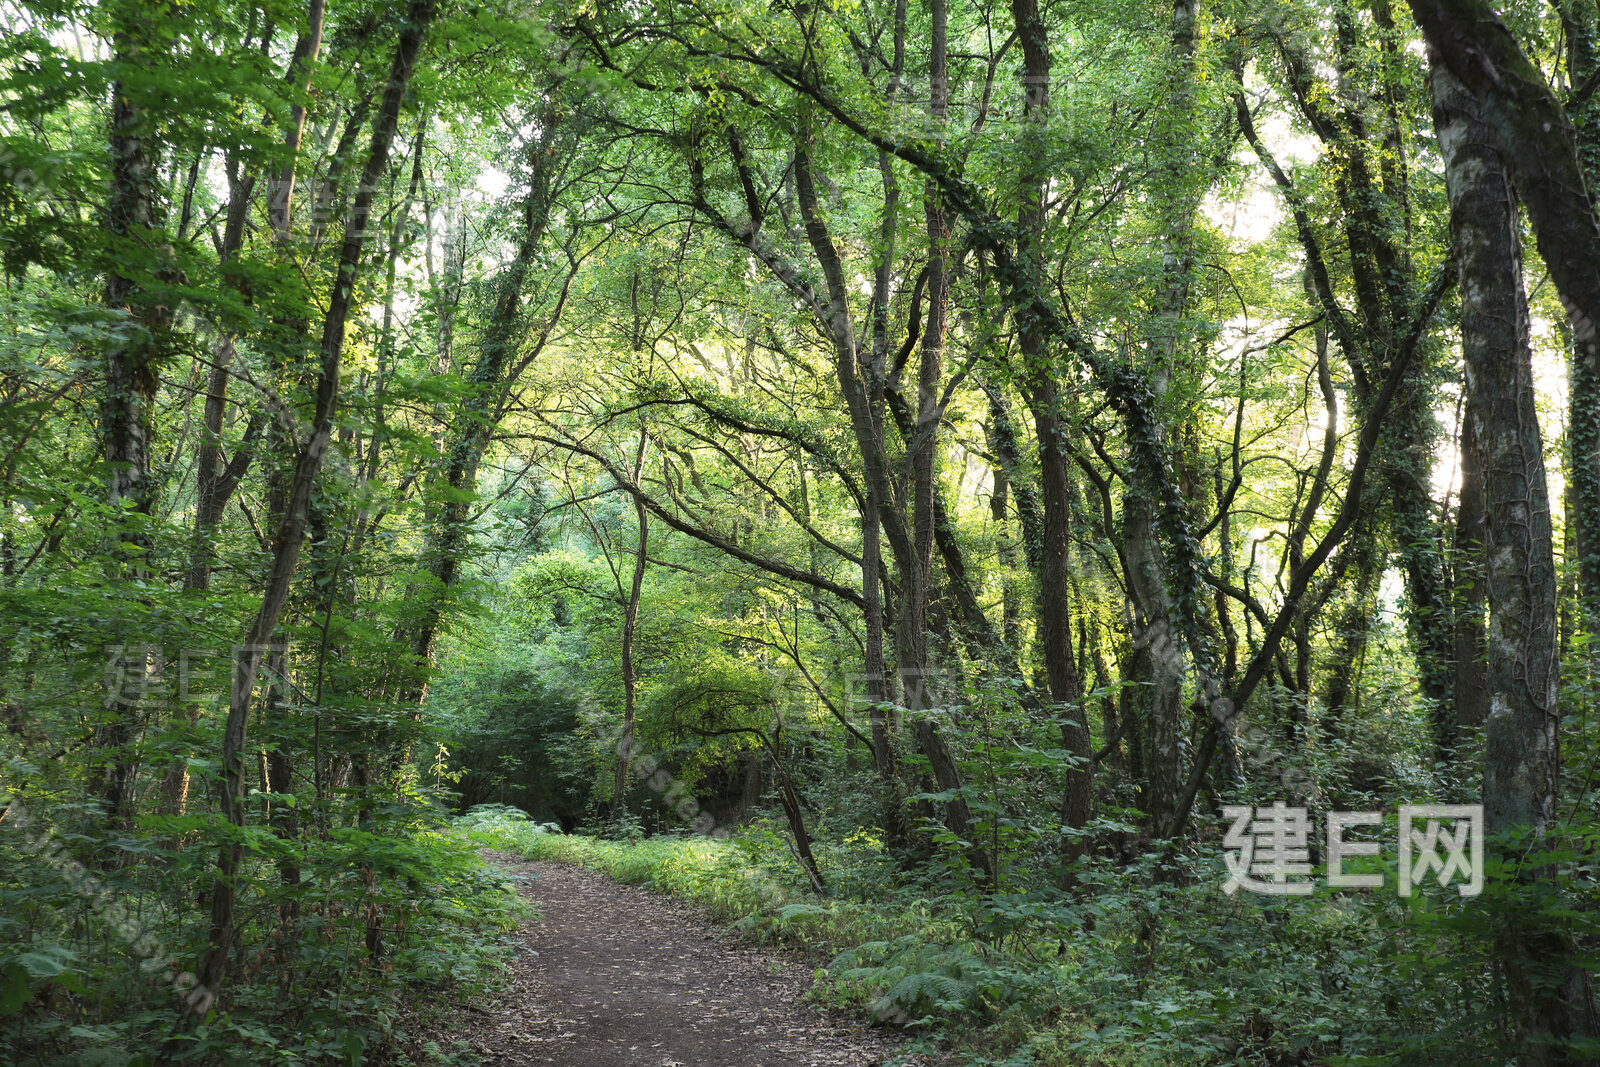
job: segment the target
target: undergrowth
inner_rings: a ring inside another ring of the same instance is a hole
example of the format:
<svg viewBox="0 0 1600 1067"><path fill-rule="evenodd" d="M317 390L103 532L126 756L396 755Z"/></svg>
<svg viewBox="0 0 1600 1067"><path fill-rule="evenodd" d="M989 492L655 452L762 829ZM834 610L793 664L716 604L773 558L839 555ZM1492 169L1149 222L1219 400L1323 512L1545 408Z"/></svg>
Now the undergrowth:
<svg viewBox="0 0 1600 1067"><path fill-rule="evenodd" d="M760 823L730 840L668 835L630 841L564 834L512 819L477 819L469 833L476 841L535 859L575 863L685 899L753 939L804 948L819 960L812 997L818 1005L858 1013L900 1027L969 1067L1064 1067L1080 1065L1253 1064L1401 1065L1448 1062L1468 1067L1500 1067L1513 1052L1506 1018L1499 1016L1484 947L1494 938L1487 912L1445 895L1332 894L1283 899L1221 894L1216 854L1189 855L1158 870L1152 858L1125 867L1092 860L1079 871L1075 893L1039 886L986 896L934 876L895 878L875 841L862 836L834 841L823 849L833 897L806 894L775 828Z"/></svg>
<svg viewBox="0 0 1600 1067"><path fill-rule="evenodd" d="M449 1012L493 990L506 970L510 931L527 909L505 880L487 869L475 845L422 806L395 805L358 827L332 825L288 844L264 826L247 829L249 893L240 900L246 950L202 1020L187 1019L175 975L194 968L204 947L203 905L215 848L211 817L146 818L135 837L98 834L84 806L39 794L12 808L0 834L0 1064L18 1067L144 1067L160 1062L241 1067L353 1064L437 1066L462 1062L462 1050L429 1035L447 1030ZM284 880L284 861L292 863L293 881Z"/></svg>

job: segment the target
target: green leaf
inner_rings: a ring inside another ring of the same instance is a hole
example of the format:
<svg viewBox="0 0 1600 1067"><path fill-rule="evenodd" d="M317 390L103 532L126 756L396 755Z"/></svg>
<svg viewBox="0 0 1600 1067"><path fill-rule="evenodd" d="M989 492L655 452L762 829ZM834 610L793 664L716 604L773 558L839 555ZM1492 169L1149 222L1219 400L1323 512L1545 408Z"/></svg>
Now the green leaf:
<svg viewBox="0 0 1600 1067"><path fill-rule="evenodd" d="M21 965L13 961L0 969L0 1015L14 1014L33 997L27 973Z"/></svg>
<svg viewBox="0 0 1600 1067"><path fill-rule="evenodd" d="M51 978L64 973L67 969L66 963L59 957L41 952L29 952L18 956L15 962L33 978Z"/></svg>

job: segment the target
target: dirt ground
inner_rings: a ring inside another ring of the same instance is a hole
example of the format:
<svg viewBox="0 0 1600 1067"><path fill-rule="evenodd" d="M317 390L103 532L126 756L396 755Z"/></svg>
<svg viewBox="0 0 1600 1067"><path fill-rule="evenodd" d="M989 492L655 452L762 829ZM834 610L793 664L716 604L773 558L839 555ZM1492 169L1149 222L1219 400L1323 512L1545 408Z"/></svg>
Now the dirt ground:
<svg viewBox="0 0 1600 1067"><path fill-rule="evenodd" d="M512 986L496 1005L467 1017L455 1036L480 1050L496 1067L868 1067L887 1063L898 1041L893 1033L822 1013L801 999L811 983L811 969L797 958L745 946L691 908L643 888L617 884L599 873L572 866L494 855L494 859L511 872L540 914L521 928Z"/></svg>

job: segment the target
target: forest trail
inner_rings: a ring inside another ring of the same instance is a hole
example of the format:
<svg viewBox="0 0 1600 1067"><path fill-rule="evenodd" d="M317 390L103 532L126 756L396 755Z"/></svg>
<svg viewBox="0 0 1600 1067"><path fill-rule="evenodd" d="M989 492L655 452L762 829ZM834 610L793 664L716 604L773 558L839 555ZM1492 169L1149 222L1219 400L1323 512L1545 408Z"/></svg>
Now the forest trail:
<svg viewBox="0 0 1600 1067"><path fill-rule="evenodd" d="M866 1067L884 1064L897 1043L890 1035L849 1020L826 1016L802 1001L811 980L810 969L793 958L744 946L692 908L641 887L618 884L601 874L566 864L524 861L493 852L489 857L520 878L519 890L533 902L539 915L521 926L512 984L498 1003L455 1037L471 1042L494 1067Z"/></svg>

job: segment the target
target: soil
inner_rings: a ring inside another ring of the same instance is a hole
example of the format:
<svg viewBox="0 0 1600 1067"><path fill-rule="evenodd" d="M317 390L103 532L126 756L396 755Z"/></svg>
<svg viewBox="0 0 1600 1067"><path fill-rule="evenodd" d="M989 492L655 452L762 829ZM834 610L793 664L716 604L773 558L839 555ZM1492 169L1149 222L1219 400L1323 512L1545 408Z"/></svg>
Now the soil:
<svg viewBox="0 0 1600 1067"><path fill-rule="evenodd" d="M894 1033L820 1012L802 999L812 983L812 967L796 956L750 947L688 906L641 887L621 885L596 872L564 864L522 861L507 855L491 854L517 881L539 914L520 928L512 983L498 1003L472 1017L454 1037L471 1044L495 1067L854 1067L917 1062L891 1058L898 1042Z"/></svg>

